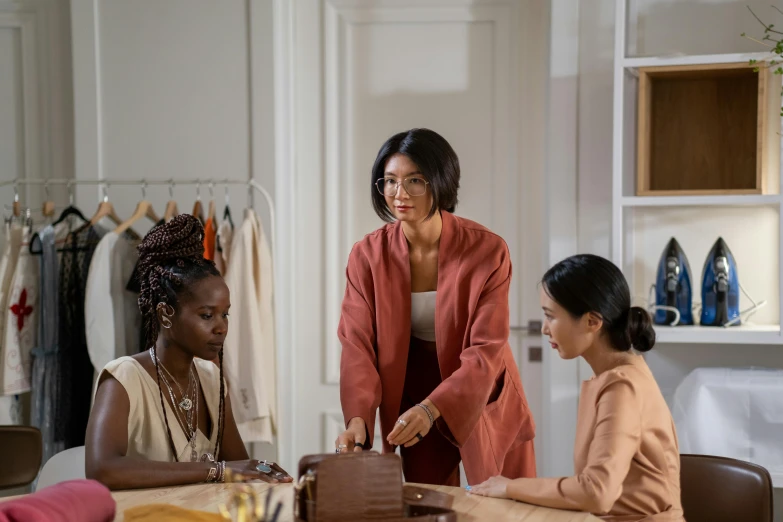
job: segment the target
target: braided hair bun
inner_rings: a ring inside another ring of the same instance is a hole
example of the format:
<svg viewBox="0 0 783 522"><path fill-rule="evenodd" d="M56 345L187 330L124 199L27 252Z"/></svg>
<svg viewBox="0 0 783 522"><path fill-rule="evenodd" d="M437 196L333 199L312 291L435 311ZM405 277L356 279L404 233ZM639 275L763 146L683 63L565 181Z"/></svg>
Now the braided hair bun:
<svg viewBox="0 0 783 522"><path fill-rule="evenodd" d="M204 233L200 220L190 215L180 214L167 223L155 226L148 233L138 247L139 256L138 273L140 288L138 304L147 328L147 346L153 345L157 339L158 329L156 310L158 303L164 303L176 309L179 294L186 288L185 283L197 280L210 275L220 275L213 263L203 259L204 249L203 245Z"/></svg>

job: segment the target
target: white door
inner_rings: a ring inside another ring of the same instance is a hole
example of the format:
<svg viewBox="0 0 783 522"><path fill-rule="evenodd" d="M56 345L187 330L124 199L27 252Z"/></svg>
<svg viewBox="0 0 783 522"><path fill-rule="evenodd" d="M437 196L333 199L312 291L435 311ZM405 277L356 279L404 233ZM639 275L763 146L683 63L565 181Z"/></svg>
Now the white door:
<svg viewBox="0 0 783 522"><path fill-rule="evenodd" d="M291 435L280 442L281 462L293 470L303 454L334 451L333 441L344 427L339 398L340 345L336 333L345 282L344 270L352 244L381 225L370 205L370 169L380 145L394 133L416 127L428 127L444 135L459 155L462 173L457 214L480 222L507 240L514 265L510 320L514 326L539 318L537 288L545 257L542 242L544 140L546 55L539 51L546 43L547 11L520 0L493 3L438 0L392 1L372 0L279 0L275 5L276 84L277 198L280 215L278 306L281 346L290 347L280 364L283 430ZM511 339L534 416L540 416L541 392L540 363L528 363L528 348L540 345L540 337L516 332Z"/></svg>

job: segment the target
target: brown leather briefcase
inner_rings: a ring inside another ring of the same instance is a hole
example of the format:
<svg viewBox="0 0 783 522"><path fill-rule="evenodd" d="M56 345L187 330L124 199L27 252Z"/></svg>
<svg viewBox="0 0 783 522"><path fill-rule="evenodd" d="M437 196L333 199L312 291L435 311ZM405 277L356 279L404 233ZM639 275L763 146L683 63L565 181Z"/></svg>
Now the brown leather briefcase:
<svg viewBox="0 0 783 522"><path fill-rule="evenodd" d="M372 521L395 522L456 522L458 516L451 508L453 498L447 494L409 485L403 486L401 460L397 454L382 454L372 451L343 454L322 454L305 456L299 461L298 480L295 490L295 516L298 521L309 522L357 522Z"/></svg>

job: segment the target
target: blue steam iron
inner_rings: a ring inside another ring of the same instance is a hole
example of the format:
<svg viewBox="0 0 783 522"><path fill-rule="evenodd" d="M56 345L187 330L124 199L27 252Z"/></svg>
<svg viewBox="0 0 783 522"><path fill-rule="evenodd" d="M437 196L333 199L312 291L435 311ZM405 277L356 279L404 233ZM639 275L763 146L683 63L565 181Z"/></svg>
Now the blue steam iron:
<svg viewBox="0 0 783 522"><path fill-rule="evenodd" d="M730 322L734 325L740 325L740 289L736 263L733 255L724 240L720 236L708 254L703 268L702 285L702 297L701 326L723 326Z"/></svg>
<svg viewBox="0 0 783 522"><path fill-rule="evenodd" d="M655 313L653 319L655 324L664 325L692 325L694 321L692 310L692 299L691 270L686 256L676 239L672 237L663 251L658 266L655 289ZM679 311L679 320L675 323L678 314L673 310Z"/></svg>

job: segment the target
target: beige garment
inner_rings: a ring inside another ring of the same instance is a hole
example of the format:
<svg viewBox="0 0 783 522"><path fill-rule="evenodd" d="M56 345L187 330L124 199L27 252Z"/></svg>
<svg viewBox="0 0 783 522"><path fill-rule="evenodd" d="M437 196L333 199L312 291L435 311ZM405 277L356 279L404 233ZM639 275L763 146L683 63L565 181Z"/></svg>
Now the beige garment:
<svg viewBox="0 0 783 522"><path fill-rule="evenodd" d="M227 272L232 242L233 230L233 226L229 220L225 219L219 225L216 236L216 249L214 259L215 264L221 274L225 277Z"/></svg>
<svg viewBox="0 0 783 522"><path fill-rule="evenodd" d="M128 446L126 456L154 461L175 461L170 449L165 420L161 408L159 387L156 382L135 358L124 356L109 362L103 370L109 372L125 389L131 402L128 420ZM198 411L200 416L208 413L211 418L211 433L209 439L198 429L195 448L199 458L205 453L214 454L217 432L220 390L219 368L213 362L194 359L198 375L209 412ZM191 461L191 447L168 401L164 401L174 445L177 449L179 461ZM162 391L167 392L165 385Z"/></svg>
<svg viewBox="0 0 783 522"><path fill-rule="evenodd" d="M649 368L641 356L634 356L631 364L621 365L583 383L580 397L574 456L576 476L560 478L517 479L507 486L507 491L512 498L533 504L556 508L590 512L612 522L684 522L680 493L680 468L678 443L674 424L669 409Z"/></svg>
<svg viewBox="0 0 783 522"><path fill-rule="evenodd" d="M271 251L265 237L262 225L256 213L251 209L246 209L243 222L234 232L225 281L230 291L232 307L232 322L224 342L224 369L227 380L231 383L230 393L233 413L240 434L244 442L274 442L276 411L276 352L273 307L273 272Z"/></svg>

